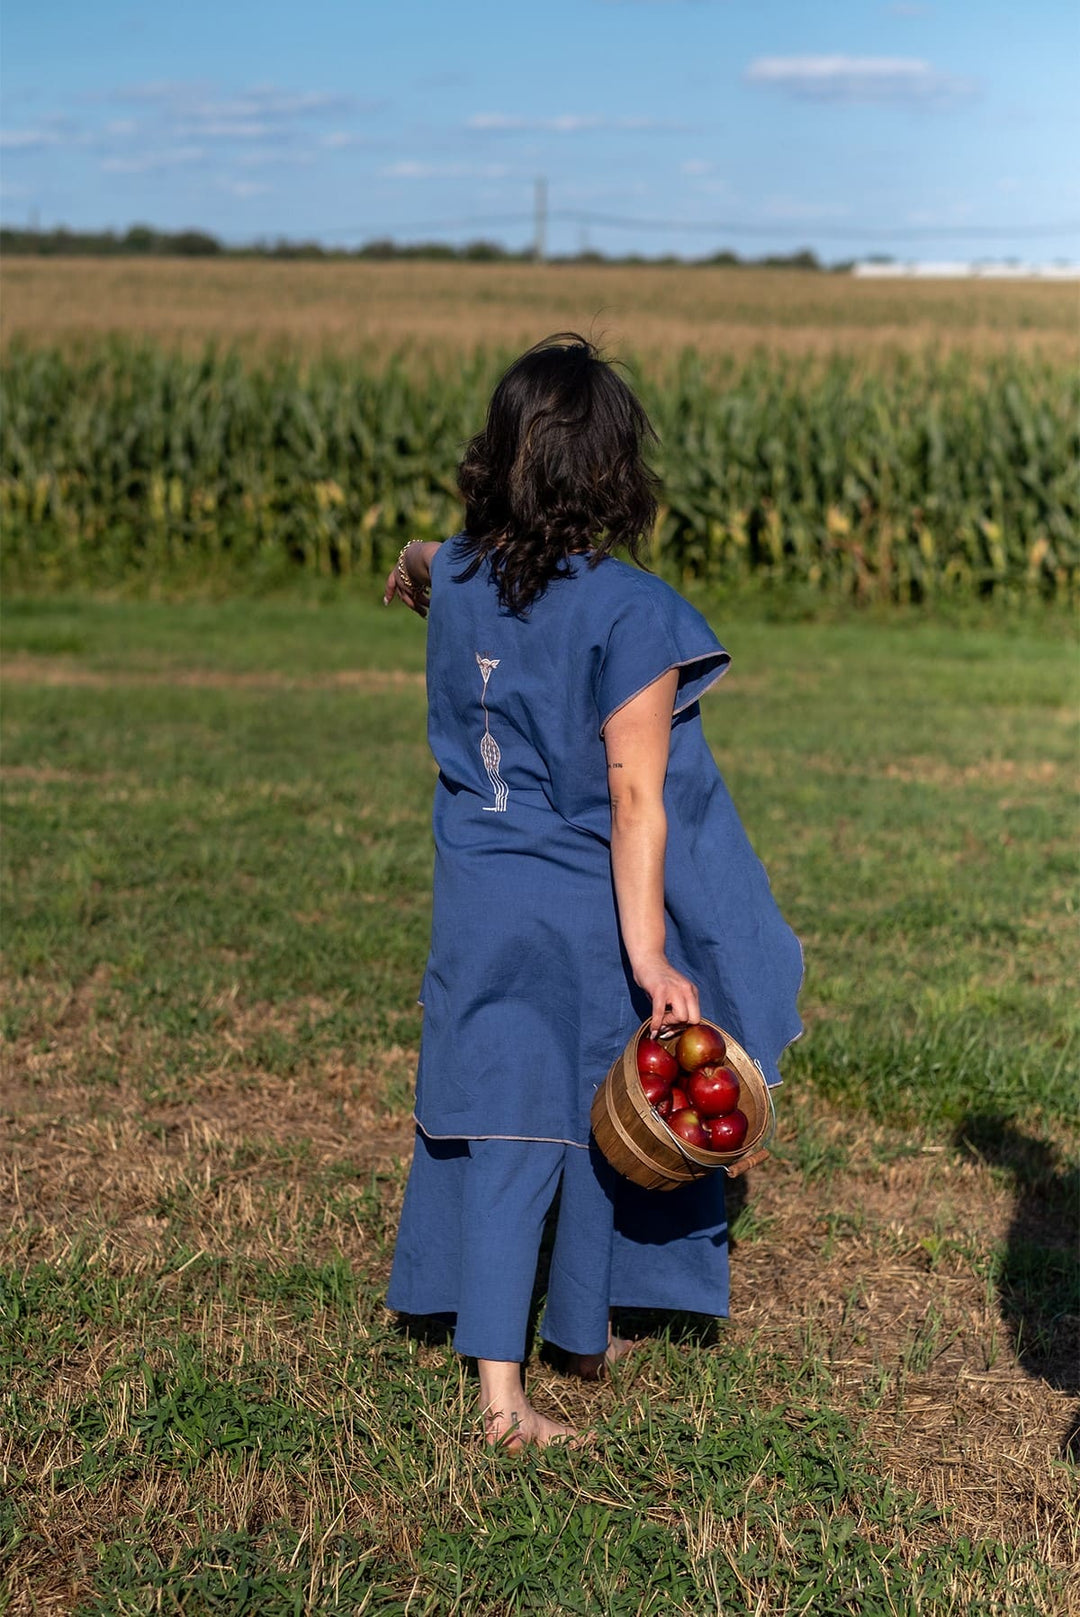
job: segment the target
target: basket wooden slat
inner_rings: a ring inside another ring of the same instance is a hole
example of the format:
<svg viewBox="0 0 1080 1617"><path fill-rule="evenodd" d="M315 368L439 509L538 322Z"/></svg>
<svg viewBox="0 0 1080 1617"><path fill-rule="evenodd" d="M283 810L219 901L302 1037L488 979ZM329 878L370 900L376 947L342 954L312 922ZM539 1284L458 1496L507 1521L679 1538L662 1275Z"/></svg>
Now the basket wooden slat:
<svg viewBox="0 0 1080 1617"><path fill-rule="evenodd" d="M769 1154L762 1147L773 1116L767 1085L758 1067L740 1044L722 1028L701 1018L723 1036L727 1048L726 1063L736 1072L740 1082L740 1107L748 1118L748 1131L740 1149L724 1153L701 1150L678 1138L653 1111L642 1089L637 1068L637 1050L640 1039L649 1032L649 1023L643 1023L612 1067L594 1097L591 1113L593 1134L603 1154L616 1170L645 1189L672 1190L725 1166L734 1175L740 1171L739 1164L754 1155L755 1165ZM677 1039L663 1040L673 1050Z"/></svg>

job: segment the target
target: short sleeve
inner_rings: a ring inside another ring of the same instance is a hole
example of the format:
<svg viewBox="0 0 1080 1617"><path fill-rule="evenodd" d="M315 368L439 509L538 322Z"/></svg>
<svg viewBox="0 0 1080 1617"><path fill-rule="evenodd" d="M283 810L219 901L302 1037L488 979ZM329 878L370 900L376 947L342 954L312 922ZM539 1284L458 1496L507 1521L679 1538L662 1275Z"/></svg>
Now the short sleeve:
<svg viewBox="0 0 1080 1617"><path fill-rule="evenodd" d="M646 577L621 606L610 629L596 673L595 690L601 734L611 716L663 674L675 667L680 673L674 711L676 715L696 702L726 671L731 658L700 613L662 581Z"/></svg>

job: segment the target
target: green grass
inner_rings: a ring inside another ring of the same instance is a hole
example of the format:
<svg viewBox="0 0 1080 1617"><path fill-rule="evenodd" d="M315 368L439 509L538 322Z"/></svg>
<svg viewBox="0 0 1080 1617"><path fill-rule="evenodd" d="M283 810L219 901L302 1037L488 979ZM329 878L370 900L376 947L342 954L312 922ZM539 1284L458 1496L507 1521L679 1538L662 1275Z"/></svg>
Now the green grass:
<svg viewBox="0 0 1080 1617"><path fill-rule="evenodd" d="M957 1343L944 1291L853 1397L829 1357L863 1304L858 1283L834 1336L808 1330L798 1352L754 1332L662 1331L594 1415L596 1449L506 1459L472 1445L474 1385L442 1339L399 1331L380 1306L402 1171L373 1165L362 1135L333 1146L312 1122L260 1133L257 1107L276 1095L320 1097L322 1126L344 1084L365 1087L372 1132L407 1113L429 910L431 765L420 683L333 683L340 670L421 669L424 629L408 616L336 594L251 602L166 604L15 600L6 608L6 655L21 660L5 695L6 1072L40 1091L40 1114L24 1128L17 1209L0 1299L4 1504L0 1530L24 1580L88 1617L144 1614L587 1613L933 1614L1065 1610L1061 1565L1048 1563L1034 1513L1012 1531L958 1532L945 1505L890 1475L875 1453L875 1426ZM830 1205L820 1253L868 1242L918 1254L923 1269L996 1298L1021 1350L1052 1358L1077 1307L1068 1256L1027 1233L990 1245L948 1216L917 1238L860 1205L856 1174L900 1171L923 1150L975 1152L1008 1190L1023 1152L1029 1207L1049 1193L1069 1220L1059 1154L1074 1125L1073 652L1059 620L773 622L713 611L736 664L705 713L712 746L807 953L806 1037L788 1056L789 1100L815 1092L852 1124L847 1134L812 1116L779 1144L777 1170ZM735 1219L736 1270L775 1239L779 1214L750 1202Z"/></svg>
<svg viewBox="0 0 1080 1617"><path fill-rule="evenodd" d="M5 761L13 771L53 769L50 779L13 779L7 802L9 970L25 983L78 983L99 968L108 972L108 1004L152 1031L171 1072L181 1076L215 1033L215 1003L230 994L246 1003L314 997L325 1003L285 1040L267 1029L264 1063L280 1072L330 1041L417 1037L414 993L427 938L432 764L425 745L423 688L337 689L301 681L337 670L422 667L422 625L352 599L324 604L9 606L6 652L46 654L118 677L106 688L12 683L7 691ZM804 940L808 966L805 1008L814 1032L788 1058L792 1077L885 1120L956 1121L974 1107L1032 1119L1073 1117L1077 1022L1068 983L1075 974L1075 817L1071 793L1073 656L1067 640L1024 622L1006 632L919 623L774 624L723 619L716 621L735 658L732 674L705 708L708 736L784 908ZM280 677L288 688L173 685L169 674L193 666L231 675ZM118 678L153 671L162 683L139 686Z"/></svg>
<svg viewBox="0 0 1080 1617"><path fill-rule="evenodd" d="M45 1353L76 1361L79 1347L123 1331L140 1344L115 1358L91 1395L57 1398L55 1386L21 1376L13 1411L31 1454L47 1444L53 1465L39 1486L85 1510L127 1499L99 1543L79 1613L221 1612L424 1613L691 1614L707 1610L869 1614L1047 1610L1061 1579L1040 1566L1032 1550L950 1536L946 1513L883 1478L864 1435L831 1403L829 1378L814 1355L785 1365L759 1343L700 1352L692 1340L660 1339L650 1350L649 1391L598 1425L591 1453L464 1458L473 1427L461 1368L449 1348L427 1353L388 1326L371 1298L294 1266L290 1284L266 1265L187 1266L165 1301L160 1284L116 1289L84 1252L60 1270L37 1265L4 1299L7 1370ZM310 1339L294 1328L312 1325L307 1306L276 1324L280 1357L262 1357L226 1330L178 1331L176 1311L226 1322L256 1298L319 1302ZM296 1488L316 1503L303 1532L267 1511ZM13 1473L10 1547L18 1550L30 1512L26 1477ZM148 1521L136 1501L156 1493L166 1501Z"/></svg>

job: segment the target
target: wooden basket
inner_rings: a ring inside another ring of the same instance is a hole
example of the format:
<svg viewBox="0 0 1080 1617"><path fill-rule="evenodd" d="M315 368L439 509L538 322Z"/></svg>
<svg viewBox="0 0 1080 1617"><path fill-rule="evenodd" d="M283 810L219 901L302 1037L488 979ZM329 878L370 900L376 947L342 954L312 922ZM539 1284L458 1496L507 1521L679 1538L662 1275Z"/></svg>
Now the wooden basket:
<svg viewBox="0 0 1080 1617"><path fill-rule="evenodd" d="M644 1188L670 1191L723 1167L732 1178L767 1159L766 1139L771 1136L776 1117L769 1088L757 1064L728 1032L704 1018L700 1020L720 1033L727 1047L726 1062L737 1074L740 1084L740 1108L748 1118L748 1129L743 1144L734 1152L714 1152L700 1149L680 1139L652 1109L641 1086L636 1063L639 1040L650 1033L650 1024L645 1021L612 1066L594 1098L591 1110L592 1133L605 1157L618 1172ZM678 1033L660 1041L673 1052L678 1039Z"/></svg>

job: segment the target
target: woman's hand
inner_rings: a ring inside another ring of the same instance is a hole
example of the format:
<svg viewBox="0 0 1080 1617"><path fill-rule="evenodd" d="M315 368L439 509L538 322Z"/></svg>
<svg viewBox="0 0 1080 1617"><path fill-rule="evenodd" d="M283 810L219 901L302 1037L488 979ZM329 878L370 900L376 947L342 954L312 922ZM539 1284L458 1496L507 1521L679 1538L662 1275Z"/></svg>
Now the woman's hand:
<svg viewBox="0 0 1080 1617"><path fill-rule="evenodd" d="M659 955L635 967L635 980L640 988L649 995L652 1002L650 1033L654 1039L663 1027L695 1023L701 1018L697 988L691 981L673 968L665 956Z"/></svg>
<svg viewBox="0 0 1080 1617"><path fill-rule="evenodd" d="M395 566L387 576L382 603L388 606L395 597L422 618L426 618L430 605L430 559L438 548L438 542L413 541L405 546ZM408 585L402 575L402 569L408 579Z"/></svg>

